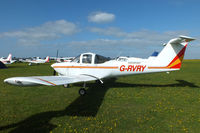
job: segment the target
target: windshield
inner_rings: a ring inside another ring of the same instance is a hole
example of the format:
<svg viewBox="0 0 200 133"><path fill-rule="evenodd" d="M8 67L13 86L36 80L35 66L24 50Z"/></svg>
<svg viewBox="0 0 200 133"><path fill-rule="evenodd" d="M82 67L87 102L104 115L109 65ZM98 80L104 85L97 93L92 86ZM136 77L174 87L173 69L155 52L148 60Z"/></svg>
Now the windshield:
<svg viewBox="0 0 200 133"><path fill-rule="evenodd" d="M100 55L96 55L95 58L95 64L100 64L110 60L110 58L109 57L105 57Z"/></svg>
<svg viewBox="0 0 200 133"><path fill-rule="evenodd" d="M70 62L72 62L80 63L80 55L76 57Z"/></svg>

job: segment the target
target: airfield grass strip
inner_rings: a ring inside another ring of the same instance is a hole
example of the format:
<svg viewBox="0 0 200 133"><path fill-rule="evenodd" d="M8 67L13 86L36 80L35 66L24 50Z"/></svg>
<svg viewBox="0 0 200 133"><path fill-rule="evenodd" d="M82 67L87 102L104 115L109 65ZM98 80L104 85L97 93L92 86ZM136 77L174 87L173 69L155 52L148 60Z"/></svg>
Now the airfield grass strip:
<svg viewBox="0 0 200 133"><path fill-rule="evenodd" d="M87 95L82 97L78 94L79 87L82 87L82 83L73 84L68 89L61 86L50 87L48 86L40 86L26 87L14 86L3 83L4 79L9 77L26 76L53 75L53 69L50 67L51 63L29 66L25 63L17 63L9 65L7 69L0 69L0 132L24 132L28 133L32 132L51 133L84 132L99 133L106 132L125 133L157 132L162 133L177 132L184 133L193 132L198 133L200 129L200 60L184 60L181 70L167 74L168 73L161 73L141 75L136 75L114 79L110 79L106 81L104 86L99 86L93 82L89 82L87 85Z"/></svg>

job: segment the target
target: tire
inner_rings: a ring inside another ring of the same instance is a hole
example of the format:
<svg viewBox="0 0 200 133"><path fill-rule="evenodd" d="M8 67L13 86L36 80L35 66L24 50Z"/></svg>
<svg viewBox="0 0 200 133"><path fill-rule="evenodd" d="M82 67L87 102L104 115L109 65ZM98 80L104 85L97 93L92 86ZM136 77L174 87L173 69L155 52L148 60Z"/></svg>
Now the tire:
<svg viewBox="0 0 200 133"><path fill-rule="evenodd" d="M68 88L69 86L69 84L64 84L64 86L63 84L64 88Z"/></svg>
<svg viewBox="0 0 200 133"><path fill-rule="evenodd" d="M86 94L86 90L83 88L82 87L79 91L79 93L82 97L83 96Z"/></svg>

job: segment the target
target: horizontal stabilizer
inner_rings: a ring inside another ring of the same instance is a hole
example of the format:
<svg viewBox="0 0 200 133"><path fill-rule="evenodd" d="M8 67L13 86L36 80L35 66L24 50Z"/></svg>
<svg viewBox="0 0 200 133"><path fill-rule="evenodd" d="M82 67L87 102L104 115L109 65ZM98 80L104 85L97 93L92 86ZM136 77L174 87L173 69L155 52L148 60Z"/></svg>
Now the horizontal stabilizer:
<svg viewBox="0 0 200 133"><path fill-rule="evenodd" d="M194 38L186 36L180 36L177 38L173 39L168 42L171 44L179 44L185 42L189 42L195 40Z"/></svg>
<svg viewBox="0 0 200 133"><path fill-rule="evenodd" d="M194 38L186 36L180 36L181 39L185 39L186 42L189 42L195 40Z"/></svg>

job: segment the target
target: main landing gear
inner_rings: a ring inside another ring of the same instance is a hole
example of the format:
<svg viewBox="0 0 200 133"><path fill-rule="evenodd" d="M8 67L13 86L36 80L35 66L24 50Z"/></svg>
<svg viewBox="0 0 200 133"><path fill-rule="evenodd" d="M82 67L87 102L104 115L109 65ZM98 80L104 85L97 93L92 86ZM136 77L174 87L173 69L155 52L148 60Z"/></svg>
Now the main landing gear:
<svg viewBox="0 0 200 133"><path fill-rule="evenodd" d="M81 88L80 90L79 88L79 93L82 97L83 96L87 93L86 92L85 88Z"/></svg>
<svg viewBox="0 0 200 133"><path fill-rule="evenodd" d="M86 86L86 82L84 82L83 87L79 89L79 93L81 97L82 96L86 95L86 88L85 90ZM103 85L103 81L99 80L96 80L96 83L100 85ZM64 84L64 87L67 88L69 87L69 84Z"/></svg>
<svg viewBox="0 0 200 133"><path fill-rule="evenodd" d="M82 97L83 96L86 94L86 88L85 90L86 86L86 82L84 82L83 86L84 87L79 89L79 93Z"/></svg>

